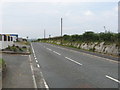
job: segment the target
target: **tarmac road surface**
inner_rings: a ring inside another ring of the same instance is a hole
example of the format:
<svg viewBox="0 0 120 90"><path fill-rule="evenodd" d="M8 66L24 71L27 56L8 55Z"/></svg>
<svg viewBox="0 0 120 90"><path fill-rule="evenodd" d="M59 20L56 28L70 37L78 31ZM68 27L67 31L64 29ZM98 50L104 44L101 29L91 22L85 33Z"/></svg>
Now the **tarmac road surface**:
<svg viewBox="0 0 120 90"><path fill-rule="evenodd" d="M43 73L43 75L49 88L118 88L118 86L120 83L120 82L118 79L118 62L114 60L101 57L76 51L58 46L50 44L42 43L32 43L32 49L35 51L33 52L37 63L38 63L38 67L40 67Z"/></svg>
<svg viewBox="0 0 120 90"><path fill-rule="evenodd" d="M27 55L14 55L2 54L2 57L5 61L7 65L7 71L4 76L3 79L2 89L3 88L34 88L34 84L33 82L32 75L30 67L29 56Z"/></svg>

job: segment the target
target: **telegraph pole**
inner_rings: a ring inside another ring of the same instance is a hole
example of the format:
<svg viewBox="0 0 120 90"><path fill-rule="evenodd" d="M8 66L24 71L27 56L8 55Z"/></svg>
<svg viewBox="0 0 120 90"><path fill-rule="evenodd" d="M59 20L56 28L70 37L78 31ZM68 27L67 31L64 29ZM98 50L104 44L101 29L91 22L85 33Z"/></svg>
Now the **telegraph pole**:
<svg viewBox="0 0 120 90"><path fill-rule="evenodd" d="M61 45L62 43L62 17L61 19Z"/></svg>
<svg viewBox="0 0 120 90"><path fill-rule="evenodd" d="M107 33L106 26L104 26L105 33Z"/></svg>
<svg viewBox="0 0 120 90"><path fill-rule="evenodd" d="M51 35L49 35L49 42L51 38Z"/></svg>
<svg viewBox="0 0 120 90"><path fill-rule="evenodd" d="M44 40L45 38L45 34L46 36L45 28L44 30Z"/></svg>
<svg viewBox="0 0 120 90"><path fill-rule="evenodd" d="M49 35L49 38L51 38L51 35Z"/></svg>

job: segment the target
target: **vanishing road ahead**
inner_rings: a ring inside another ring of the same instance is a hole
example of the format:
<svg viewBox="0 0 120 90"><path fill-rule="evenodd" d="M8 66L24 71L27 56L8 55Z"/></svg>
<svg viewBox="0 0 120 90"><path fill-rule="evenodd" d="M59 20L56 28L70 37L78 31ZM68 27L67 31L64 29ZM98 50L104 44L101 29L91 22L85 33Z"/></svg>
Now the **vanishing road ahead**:
<svg viewBox="0 0 120 90"><path fill-rule="evenodd" d="M118 81L118 65L117 61L112 60L88 54L81 52L76 51L69 49L64 48L59 46L43 43L32 43L32 47L35 53L34 54L37 60L38 65L39 64L43 74L45 80L50 88L118 88L118 83L119 85L120 81Z"/></svg>

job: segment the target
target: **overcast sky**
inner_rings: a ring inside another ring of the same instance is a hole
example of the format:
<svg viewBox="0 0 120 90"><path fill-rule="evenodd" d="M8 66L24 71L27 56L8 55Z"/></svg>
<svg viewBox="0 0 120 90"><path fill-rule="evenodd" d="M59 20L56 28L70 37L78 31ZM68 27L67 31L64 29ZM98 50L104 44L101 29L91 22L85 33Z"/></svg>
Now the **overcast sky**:
<svg viewBox="0 0 120 90"><path fill-rule="evenodd" d="M103 26L106 26L106 29L111 31L114 32L118 32L118 2L73 2L74 0L71 2L27 2L29 1L23 2L16 2L13 0L13 2L9 2L6 0L6 2L2 3L2 11L0 7L0 16L2 13L2 18L0 18L1 21L0 24L2 24L2 33L17 33L21 36L24 37L29 36L29 38L43 38L43 33L45 28L46 32L46 37L50 36L48 35L55 36L59 36L60 34L60 19L62 16L63 20L63 34L81 34L85 32L85 31L104 32L104 30Z"/></svg>

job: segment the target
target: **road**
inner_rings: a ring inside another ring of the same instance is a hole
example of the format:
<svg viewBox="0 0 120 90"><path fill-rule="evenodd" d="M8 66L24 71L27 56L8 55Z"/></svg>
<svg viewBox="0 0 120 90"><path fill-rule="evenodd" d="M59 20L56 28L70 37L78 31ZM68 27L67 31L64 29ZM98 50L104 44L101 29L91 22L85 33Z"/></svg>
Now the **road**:
<svg viewBox="0 0 120 90"><path fill-rule="evenodd" d="M7 65L7 70L5 74L4 73L3 82L2 88L34 88L34 82L33 84L32 74L30 66L29 56L25 55L12 55L2 54L2 57L5 61Z"/></svg>
<svg viewBox="0 0 120 90"><path fill-rule="evenodd" d="M120 82L118 79L118 65L117 61L111 60L112 59L107 59L93 55L88 54L81 52L76 51L49 44L43 43L32 43L32 47L34 51L34 56L36 60L37 64L37 66L41 68L45 81L46 79L46 84L47 84L49 88L118 88L118 86L120 83Z"/></svg>

